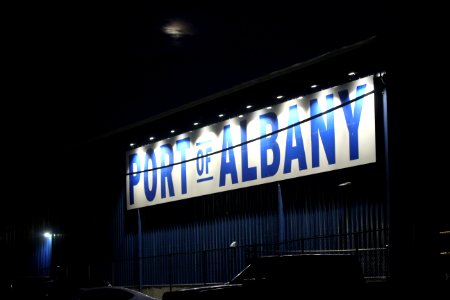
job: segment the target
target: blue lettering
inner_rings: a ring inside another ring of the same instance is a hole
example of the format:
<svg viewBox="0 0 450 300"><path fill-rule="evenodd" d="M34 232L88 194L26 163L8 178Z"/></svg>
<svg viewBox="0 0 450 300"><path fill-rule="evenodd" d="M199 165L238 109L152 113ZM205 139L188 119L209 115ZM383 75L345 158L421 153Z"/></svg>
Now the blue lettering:
<svg viewBox="0 0 450 300"><path fill-rule="evenodd" d="M187 193L186 172L186 149L190 148L190 138L188 137L183 139L176 141L176 144L177 150L181 152L181 184L182 194L186 194Z"/></svg>
<svg viewBox="0 0 450 300"><path fill-rule="evenodd" d="M306 169L307 167L304 145L302 135L300 124L296 125L298 126L291 127L287 129L286 146L285 158L283 174L290 173L291 171L292 160L297 159L298 161L298 166L299 170ZM289 109L289 113L288 126L293 124L299 122L299 116L298 112L297 105L292 105Z"/></svg>
<svg viewBox="0 0 450 300"><path fill-rule="evenodd" d="M196 165L197 167L197 173L200 177L203 174L204 170L204 161L202 157L203 156L203 152L202 149L199 149L197 153Z"/></svg>
<svg viewBox="0 0 450 300"><path fill-rule="evenodd" d="M134 186L135 186L139 183L140 179L140 173L136 173L138 174L130 174L129 177L129 197L130 205L134 205ZM138 155L135 153L129 156L129 173L135 172L133 166L136 165L136 172L140 172L140 164Z"/></svg>
<svg viewBox="0 0 450 300"><path fill-rule="evenodd" d="M245 143L247 140L247 122L248 121L244 120L240 122L241 136L241 143L244 143L241 147L242 167L242 178L243 182L244 182L257 179L257 171L255 166L253 167L249 167L248 164L248 150L247 143Z"/></svg>
<svg viewBox="0 0 450 300"><path fill-rule="evenodd" d="M211 161L211 156L206 156L205 158L206 174L209 174L209 164ZM205 150L206 155L212 152L212 147L207 147Z"/></svg>
<svg viewBox="0 0 450 300"><path fill-rule="evenodd" d="M152 170L154 171L145 171L144 174L144 190L146 198L149 201L153 201L156 195L157 185L157 170ZM145 165L145 170L150 170L149 161L151 161L151 168L155 168L157 167L156 163L156 159L153 148L149 148L146 152ZM153 173L152 174L152 186L150 189L148 184L149 180L149 172Z"/></svg>
<svg viewBox="0 0 450 300"><path fill-rule="evenodd" d="M279 146L276 140L279 133L274 133L268 136L260 138L261 167L261 177L263 178L272 176L276 174L278 170L280 162L280 151ZM278 131L278 122L276 114L274 112L270 112L259 117L260 121L260 135L263 136L267 134L267 125L271 125L271 132ZM268 159L268 151L271 150L273 155L273 159L272 164L269 164Z"/></svg>
<svg viewBox="0 0 450 300"><path fill-rule="evenodd" d="M342 107L345 117L349 134L350 160L354 160L359 158L359 154L358 131L360 120L363 103L363 99L362 99L355 101L354 110L352 114L352 109L350 104L346 105ZM340 98L341 103L349 102L349 94L347 90L343 90L338 93ZM366 85L358 86L356 90L356 97L363 95L365 91Z"/></svg>
<svg viewBox="0 0 450 300"><path fill-rule="evenodd" d="M173 167L172 165L174 161L172 146L169 144L165 144L160 147L161 155L161 168L162 166L161 173L161 198L166 198L166 187L165 183L167 179L167 183L169 191L169 196L172 197L174 196L174 190L172 177L172 173ZM168 164L166 164L165 159L166 155L168 156L169 160ZM170 165L172 166L167 166Z"/></svg>
<svg viewBox="0 0 450 300"><path fill-rule="evenodd" d="M224 186L225 184L227 174L231 175L232 184L236 184L238 180L237 175L236 164L234 154L234 148L227 149L229 150L222 151L220 175L219 186ZM226 125L223 130L223 142L222 149L225 149L233 146L232 140L231 136L230 125ZM227 161L227 153L229 158L229 161Z"/></svg>
<svg viewBox="0 0 450 300"><path fill-rule="evenodd" d="M319 134L322 141L327 159L329 164L335 164L335 140L334 119L334 115L333 110L326 115L327 121L326 127L323 117L317 117L311 120L311 129L312 163L312 167L317 167L320 165L319 148ZM310 103L310 112L311 116L319 115L321 112L317 99L313 99ZM333 94L326 95L327 109L333 108Z"/></svg>

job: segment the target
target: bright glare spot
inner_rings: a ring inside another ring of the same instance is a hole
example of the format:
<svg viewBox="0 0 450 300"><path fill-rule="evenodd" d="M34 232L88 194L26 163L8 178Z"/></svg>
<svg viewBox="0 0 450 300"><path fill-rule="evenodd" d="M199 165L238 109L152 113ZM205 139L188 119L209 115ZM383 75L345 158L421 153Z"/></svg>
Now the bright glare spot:
<svg viewBox="0 0 450 300"><path fill-rule="evenodd" d="M173 133L176 131L174 130L169 131L172 133Z"/></svg>
<svg viewBox="0 0 450 300"><path fill-rule="evenodd" d="M131 147L135 146L135 143L131 143L129 144L130 146Z"/></svg>
<svg viewBox="0 0 450 300"><path fill-rule="evenodd" d="M338 185L339 187L348 186L352 184L351 182L344 182Z"/></svg>
<svg viewBox="0 0 450 300"><path fill-rule="evenodd" d="M253 106L251 105L247 105L246 108L249 109Z"/></svg>
<svg viewBox="0 0 450 300"><path fill-rule="evenodd" d="M273 109L271 108L273 107L269 106L265 108L268 110Z"/></svg>
<svg viewBox="0 0 450 300"><path fill-rule="evenodd" d="M51 238L52 236L52 234L48 232L46 232L43 234L45 238Z"/></svg>
<svg viewBox="0 0 450 300"><path fill-rule="evenodd" d="M284 97L283 95L280 95L275 98L280 99Z"/></svg>
<svg viewBox="0 0 450 300"><path fill-rule="evenodd" d="M154 140L154 137L150 137L149 140Z"/></svg>
<svg viewBox="0 0 450 300"><path fill-rule="evenodd" d="M349 75L347 76L353 76L357 74L355 72L351 72L347 74Z"/></svg>
<svg viewBox="0 0 450 300"><path fill-rule="evenodd" d="M196 122L192 125L196 126L199 125L199 124L200 123Z"/></svg>
<svg viewBox="0 0 450 300"><path fill-rule="evenodd" d="M315 85L311 85L311 88L315 88L319 85L313 84Z"/></svg>
<svg viewBox="0 0 450 300"><path fill-rule="evenodd" d="M162 27L162 31L168 35L176 39L187 35L193 35L194 33L192 26L188 23L182 20L176 19L172 20L170 20L168 24L167 24Z"/></svg>
<svg viewBox="0 0 450 300"><path fill-rule="evenodd" d="M243 115L242 114L237 117L242 118L243 118Z"/></svg>
<svg viewBox="0 0 450 300"><path fill-rule="evenodd" d="M224 114L220 114L218 115L220 118L224 116Z"/></svg>

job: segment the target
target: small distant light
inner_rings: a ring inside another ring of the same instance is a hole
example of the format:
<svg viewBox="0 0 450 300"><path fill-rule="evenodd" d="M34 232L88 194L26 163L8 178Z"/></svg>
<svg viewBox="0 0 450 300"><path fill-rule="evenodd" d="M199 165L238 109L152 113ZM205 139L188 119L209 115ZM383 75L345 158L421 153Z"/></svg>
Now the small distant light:
<svg viewBox="0 0 450 300"><path fill-rule="evenodd" d="M247 105L246 108L248 109L252 108L252 105Z"/></svg>
<svg viewBox="0 0 450 300"><path fill-rule="evenodd" d="M150 141L154 140L154 137L150 137L149 139Z"/></svg>
<svg viewBox="0 0 450 300"><path fill-rule="evenodd" d="M348 73L348 76L354 76L357 74L355 72L352 72Z"/></svg>
<svg viewBox="0 0 450 300"><path fill-rule="evenodd" d="M242 114L237 117L242 118L243 118L243 115Z"/></svg>
<svg viewBox="0 0 450 300"><path fill-rule="evenodd" d="M42 235L44 235L44 237L50 239L52 236L52 234L48 232L46 232Z"/></svg>
<svg viewBox="0 0 450 300"><path fill-rule="evenodd" d="M195 126L200 125L198 124L200 123L196 122L192 124Z"/></svg>
<svg viewBox="0 0 450 300"><path fill-rule="evenodd" d="M312 87L310 88L314 88L319 87L317 86L319 85L315 84L310 86Z"/></svg>
<svg viewBox="0 0 450 300"><path fill-rule="evenodd" d="M268 110L273 109L271 108L273 107L269 106L265 108Z"/></svg>
<svg viewBox="0 0 450 300"><path fill-rule="evenodd" d="M130 143L129 145L130 147L134 147L135 145L135 143Z"/></svg>
<svg viewBox="0 0 450 300"><path fill-rule="evenodd" d="M352 184L352 182L344 182L342 183L341 183L338 185L339 187L348 186Z"/></svg>
<svg viewBox="0 0 450 300"><path fill-rule="evenodd" d="M176 131L172 129L170 132L173 133Z"/></svg>
<svg viewBox="0 0 450 300"><path fill-rule="evenodd" d="M282 95L280 95L275 98L280 99L281 99L285 96Z"/></svg>
<svg viewBox="0 0 450 300"><path fill-rule="evenodd" d="M218 115L220 118L224 116L224 114L220 114Z"/></svg>

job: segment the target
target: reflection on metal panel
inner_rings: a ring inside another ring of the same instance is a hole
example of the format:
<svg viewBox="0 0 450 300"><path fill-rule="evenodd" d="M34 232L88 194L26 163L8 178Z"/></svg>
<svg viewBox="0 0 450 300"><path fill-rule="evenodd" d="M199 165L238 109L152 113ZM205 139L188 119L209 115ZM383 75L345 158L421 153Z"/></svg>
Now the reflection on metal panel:
<svg viewBox="0 0 450 300"><path fill-rule="evenodd" d="M366 276L386 276L387 221L385 211L384 188L380 183L380 171L375 164L355 168L280 182L284 211L285 231L279 230L278 198L277 183L273 183L211 195L165 205L155 206L141 210L143 245L143 284L181 284L223 282L231 279L247 262L250 255L272 254L278 251L313 253L348 252L357 254L363 264ZM137 235L136 214L126 210L124 197L116 212L115 245L115 276L116 284L131 285L137 282ZM285 234L284 239L278 236L280 232ZM282 248L279 241L286 241ZM342 186L341 182L352 182Z"/></svg>

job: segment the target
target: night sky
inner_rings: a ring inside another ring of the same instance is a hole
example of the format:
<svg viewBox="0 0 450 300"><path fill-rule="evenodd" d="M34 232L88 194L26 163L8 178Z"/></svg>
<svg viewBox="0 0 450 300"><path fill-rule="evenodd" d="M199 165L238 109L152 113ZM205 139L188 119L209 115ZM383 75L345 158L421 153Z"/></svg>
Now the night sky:
<svg viewBox="0 0 450 300"><path fill-rule="evenodd" d="M320 1L309 4L295 1L260 3L213 1L206 5L201 1L147 1L139 4L77 4L39 5L25 8L12 25L20 28L13 36L12 48L18 79L18 94L24 94L17 109L21 111L21 120L33 123L38 126L40 136L55 132L57 137L70 143L95 137L230 87L355 42L396 29L396 18L391 16L390 8L382 3ZM60 135L62 127L67 134Z"/></svg>

